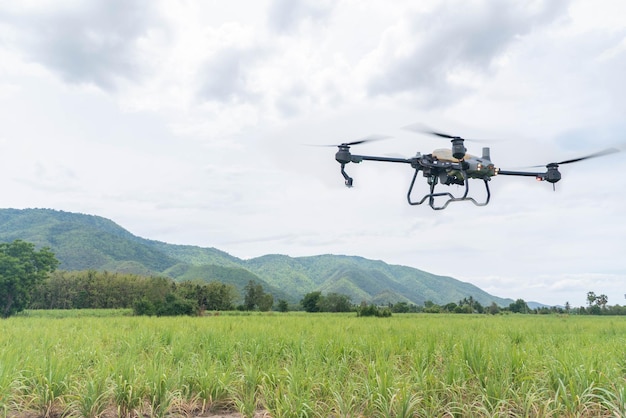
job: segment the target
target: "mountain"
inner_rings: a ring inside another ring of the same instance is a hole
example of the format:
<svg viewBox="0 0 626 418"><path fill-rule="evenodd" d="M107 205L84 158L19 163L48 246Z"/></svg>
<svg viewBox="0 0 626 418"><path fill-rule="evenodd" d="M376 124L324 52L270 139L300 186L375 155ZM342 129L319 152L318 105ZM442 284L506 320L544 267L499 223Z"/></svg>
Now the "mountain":
<svg viewBox="0 0 626 418"><path fill-rule="evenodd" d="M485 306L494 302L501 306L508 306L513 300L493 296L473 285L450 277L439 276L414 268L389 264L356 256L334 255L323 255L304 257L290 257L285 255L271 254L247 260L240 259L218 249L184 245L175 245L137 237L112 221L102 217L47 209L0 209L0 242L9 242L18 239L34 243L38 247L48 246L60 261L60 270L93 270L167 276L179 281L190 280L218 281L234 285L241 289L251 280L258 282L278 299L297 302L308 292L319 291L325 294L333 292L348 295L354 302L367 301L381 304L403 302L421 305L428 300L438 304L456 302L470 296Z"/></svg>
<svg viewBox="0 0 626 418"><path fill-rule="evenodd" d="M484 305L490 305L493 301L502 306L510 304L512 300L495 297L471 284L448 277L435 275L411 267L392 265L382 262L354 256L334 255L324 255L294 258L283 255L268 255L245 261L245 266L268 283L278 286L291 293L295 293L302 288L307 288L325 293L335 292L351 296L353 301L367 300L383 304L390 302L394 303L403 301L420 305L428 299L438 304L458 301L470 295Z"/></svg>

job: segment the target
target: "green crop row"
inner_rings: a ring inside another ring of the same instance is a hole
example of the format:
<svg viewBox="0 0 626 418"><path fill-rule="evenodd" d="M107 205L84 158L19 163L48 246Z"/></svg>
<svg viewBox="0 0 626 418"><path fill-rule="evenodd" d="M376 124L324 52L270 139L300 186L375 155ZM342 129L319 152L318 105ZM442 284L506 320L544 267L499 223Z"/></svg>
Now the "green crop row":
<svg viewBox="0 0 626 418"><path fill-rule="evenodd" d="M626 319L601 317L429 315L409 314L383 318L358 318L351 314L297 314L160 318L123 316L97 317L28 315L0 321L0 417L32 413L46 417L65 415L85 417L111 416L190 416L225 409L250 417L261 410L271 417L397 417L448 416L453 417L626 416Z"/></svg>

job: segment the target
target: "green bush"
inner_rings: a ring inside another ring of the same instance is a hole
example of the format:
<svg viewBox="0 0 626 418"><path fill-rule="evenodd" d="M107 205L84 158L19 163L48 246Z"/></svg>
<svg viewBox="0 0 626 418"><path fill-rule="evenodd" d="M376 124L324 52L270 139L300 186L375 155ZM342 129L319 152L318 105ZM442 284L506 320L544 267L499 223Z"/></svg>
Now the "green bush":
<svg viewBox="0 0 626 418"><path fill-rule="evenodd" d="M159 303L156 307L156 316L170 316L189 315L193 315L196 311L197 306L193 301L181 298L174 294L168 294L165 299L164 303Z"/></svg>
<svg viewBox="0 0 626 418"><path fill-rule="evenodd" d="M357 310L357 316L362 317L372 316L379 317L390 317L392 314L391 309L387 308L380 308L375 305L362 304Z"/></svg>
<svg viewBox="0 0 626 418"><path fill-rule="evenodd" d="M147 316L152 316L156 315L156 310L154 305L148 298L144 297L137 300L133 305L133 314L140 316L144 315Z"/></svg>

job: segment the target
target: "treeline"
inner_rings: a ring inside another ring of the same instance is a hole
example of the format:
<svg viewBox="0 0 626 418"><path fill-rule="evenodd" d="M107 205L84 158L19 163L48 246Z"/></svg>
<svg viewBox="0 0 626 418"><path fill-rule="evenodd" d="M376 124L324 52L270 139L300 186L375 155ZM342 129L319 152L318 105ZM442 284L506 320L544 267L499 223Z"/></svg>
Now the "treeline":
<svg viewBox="0 0 626 418"><path fill-rule="evenodd" d="M273 295L265 292L262 285L251 280L242 290L243 296L235 286L215 281L210 283L189 281L179 282L163 277L151 277L120 273L89 271L55 271L36 285L31 294L28 309L105 309L132 308L137 315L197 315L207 311L243 310L278 311L303 310L307 312L356 312L358 316L388 316L392 313L421 313L494 314L507 313L540 314L626 315L626 306L609 306L604 295L597 296L592 292L588 293L589 306L573 308L567 302L564 307L544 307L531 309L522 298L505 307L501 307L494 303L484 306L470 296L455 302L439 305L428 300L422 306L403 302L381 306L370 305L364 302L358 305L352 303L348 296L336 293L323 294L318 291L307 293L298 304L291 304L284 300L279 300L275 304Z"/></svg>
<svg viewBox="0 0 626 418"><path fill-rule="evenodd" d="M133 308L136 314L159 315L195 314L207 310L234 310L240 297L238 290L234 286L218 282L203 283L190 281L177 283L171 279L162 277L150 277L128 274L91 271L74 272L56 271L34 288L30 298L29 309L80 309L93 308L98 309Z"/></svg>
<svg viewBox="0 0 626 418"><path fill-rule="evenodd" d="M614 305L608 305L608 297L604 294L596 295L594 291L589 291L586 296L588 306L586 307L573 308L572 311L578 314L587 315L626 315L626 306ZM565 304L567 310L570 308L569 301Z"/></svg>
<svg viewBox="0 0 626 418"><path fill-rule="evenodd" d="M607 304L607 300L606 296L602 295L598 298L592 300L593 292L588 293L589 306L573 307L568 302L563 306L545 306L531 309L523 299L518 299L505 307L501 307L494 303L486 307L476 301L471 297L462 299L457 303L452 302L441 306L430 301L426 301L423 306L420 306L403 302L388 305L389 309L394 313L457 313L494 314L506 313L537 314L541 315L552 314L597 315L626 315L626 306L615 305L611 306Z"/></svg>
<svg viewBox="0 0 626 418"><path fill-rule="evenodd" d="M485 307L471 296L460 299L457 303L451 302L446 304L440 305L428 300L424 302L423 306L416 305L405 302L399 302L395 304L390 304L389 309L394 313L447 313L468 314L472 313L485 314L497 314L506 312L517 313L531 313L532 311L523 299L519 299L512 303L507 307L501 307L494 302Z"/></svg>

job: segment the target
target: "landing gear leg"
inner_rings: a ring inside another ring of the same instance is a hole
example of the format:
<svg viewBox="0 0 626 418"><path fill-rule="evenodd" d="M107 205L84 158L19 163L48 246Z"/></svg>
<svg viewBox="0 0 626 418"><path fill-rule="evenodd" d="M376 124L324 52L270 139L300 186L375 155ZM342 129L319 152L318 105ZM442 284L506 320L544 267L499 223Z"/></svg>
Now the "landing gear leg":
<svg viewBox="0 0 626 418"><path fill-rule="evenodd" d="M345 180L345 183L346 187L352 187L353 183L353 179L347 175L347 174L345 171L345 164L341 164L341 173Z"/></svg>

